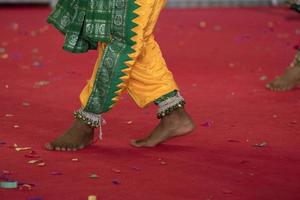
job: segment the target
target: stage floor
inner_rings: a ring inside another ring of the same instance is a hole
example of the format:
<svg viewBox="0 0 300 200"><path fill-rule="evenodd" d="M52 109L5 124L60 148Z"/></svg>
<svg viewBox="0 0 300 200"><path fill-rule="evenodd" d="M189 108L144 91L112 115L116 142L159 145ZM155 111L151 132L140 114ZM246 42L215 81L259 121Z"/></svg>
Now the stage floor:
<svg viewBox="0 0 300 200"><path fill-rule="evenodd" d="M0 200L20 200L32 198L41 198L45 200L78 200L87 199L88 195L95 194L101 200L272 200L296 200L300 198L300 89L284 93L274 93L265 89L264 85L276 75L284 71L294 56L300 33L300 15L285 8L255 8L199 9L183 10L171 9L163 11L157 29L156 34L169 67L173 73L187 102L187 109L193 117L197 125L196 132L186 137L178 138L153 149L136 149L129 146L129 140L146 135L157 122L155 118L155 106L140 110L126 94L115 108L105 116L107 123L104 127L104 140L93 145L77 153L47 151L42 148L43 144L53 139L69 127L73 119L72 112L79 106L78 95L91 73L96 57L96 52L79 55L73 55L61 49L63 36L44 22L51 9L40 7L23 7L17 8L1 7L0 12L0 143L0 175L7 170L11 172L10 179L34 185L30 191L14 189L0 189ZM21 147L31 147L35 154L29 151L15 151L14 143ZM46 165L28 164L28 160L43 160ZM262 147L255 147L255 144L267 144ZM98 178L89 178L93 174L98 174ZM28 158L36 155L40 158Z"/></svg>

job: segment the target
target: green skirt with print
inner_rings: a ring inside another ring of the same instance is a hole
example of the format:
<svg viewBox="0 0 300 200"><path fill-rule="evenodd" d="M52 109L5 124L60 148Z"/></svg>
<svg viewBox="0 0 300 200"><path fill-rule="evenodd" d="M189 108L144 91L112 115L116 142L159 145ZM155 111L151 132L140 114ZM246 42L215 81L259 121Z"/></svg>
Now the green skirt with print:
<svg viewBox="0 0 300 200"><path fill-rule="evenodd" d="M59 0L55 8L52 12L48 18L47 22L53 25L57 29L65 35L65 39L63 47L66 50L75 53L83 53L89 50L97 49L97 42L109 42L111 38L111 24L112 12L113 6L109 5L111 4L109 0Z"/></svg>

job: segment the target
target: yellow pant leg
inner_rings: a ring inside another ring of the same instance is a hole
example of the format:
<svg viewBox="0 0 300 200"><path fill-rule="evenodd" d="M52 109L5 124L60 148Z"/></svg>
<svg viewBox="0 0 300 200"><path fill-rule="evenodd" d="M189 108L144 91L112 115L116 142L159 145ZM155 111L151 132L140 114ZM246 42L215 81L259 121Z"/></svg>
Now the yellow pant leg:
<svg viewBox="0 0 300 200"><path fill-rule="evenodd" d="M136 43L132 48L136 51L128 56L132 59L126 62L128 69L128 80L124 81L124 85L123 89L128 89L130 94L138 105L138 106L143 107L165 94L177 89L176 83L174 81L171 73L167 68L164 60L161 54L159 47L155 41L152 34L161 10L165 4L165 0L136 0L135 2L140 6L137 10L133 11L139 16L133 20L138 25L133 30L136 35L131 39ZM92 92L95 81L96 74L99 69L105 47L110 47L111 44L99 46L99 55L91 78L83 90L80 96L82 107L85 107Z"/></svg>
<svg viewBox="0 0 300 200"><path fill-rule="evenodd" d="M173 78L172 74L168 69L165 62L160 49L154 38L153 33L156 23L162 8L164 7L166 0L151 0L152 2L151 7L141 6L141 13L146 12L150 12L149 18L141 17L137 18L138 24L145 24L143 30L140 30L141 34L139 36L137 41L141 46L140 47L138 56L134 63L128 84L127 90L131 96L135 101L139 107L144 107L158 98L166 94L178 89L178 88ZM140 2L141 0L136 1Z"/></svg>
<svg viewBox="0 0 300 200"><path fill-rule="evenodd" d="M159 46L155 41L152 36L146 43L141 55L137 60L134 67L133 67L127 89L132 98L133 98L139 107L144 107L150 103L151 103L160 97L173 91L178 89L171 72L169 71L163 58Z"/></svg>

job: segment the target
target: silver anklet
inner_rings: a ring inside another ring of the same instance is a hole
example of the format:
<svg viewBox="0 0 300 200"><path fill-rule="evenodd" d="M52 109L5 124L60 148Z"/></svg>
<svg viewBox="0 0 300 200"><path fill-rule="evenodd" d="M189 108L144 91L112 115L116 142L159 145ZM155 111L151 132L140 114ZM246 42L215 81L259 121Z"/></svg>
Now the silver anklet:
<svg viewBox="0 0 300 200"><path fill-rule="evenodd" d="M83 111L83 109L78 109L80 110L74 111L74 116L75 118L80 120L84 122L86 124L92 128L98 128L100 125L100 120L101 116L96 114Z"/></svg>
<svg viewBox="0 0 300 200"><path fill-rule="evenodd" d="M99 126L99 137L101 141L103 139L102 124L105 124L105 120L103 119L101 115L87 112L83 111L83 109L82 108L78 109L80 110L74 111L74 116L75 118L80 120L92 128L98 128Z"/></svg>
<svg viewBox="0 0 300 200"><path fill-rule="evenodd" d="M157 118L160 119L170 114L174 111L184 107L185 103L185 101L183 97L178 93L174 96L169 98L163 101L158 104L159 108L157 114Z"/></svg>

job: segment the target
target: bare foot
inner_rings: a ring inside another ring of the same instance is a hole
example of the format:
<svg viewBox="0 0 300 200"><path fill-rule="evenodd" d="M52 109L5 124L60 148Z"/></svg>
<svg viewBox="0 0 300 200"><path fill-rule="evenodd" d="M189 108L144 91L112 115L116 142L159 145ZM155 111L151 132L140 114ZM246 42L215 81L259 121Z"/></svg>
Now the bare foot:
<svg viewBox="0 0 300 200"><path fill-rule="evenodd" d="M148 137L142 139L136 140L131 141L131 145L135 147L154 147L166 141L175 137L186 135L192 132L192 131L195 127L195 126L190 116L186 113L184 109L180 109L176 111L175 111L169 115L162 118L159 124L158 125L151 133Z"/></svg>
<svg viewBox="0 0 300 200"><path fill-rule="evenodd" d="M67 131L64 134L53 141L45 144L45 148L48 150L59 151L76 151L81 149L91 144L92 141L94 136L94 129L88 126L81 121L79 120L75 120L71 128Z"/></svg>
<svg viewBox="0 0 300 200"><path fill-rule="evenodd" d="M283 75L277 77L272 81L266 85L267 88L273 91L282 92L291 90L295 88L299 85L300 85L300 68L299 66L295 66L293 67L289 67Z"/></svg>

